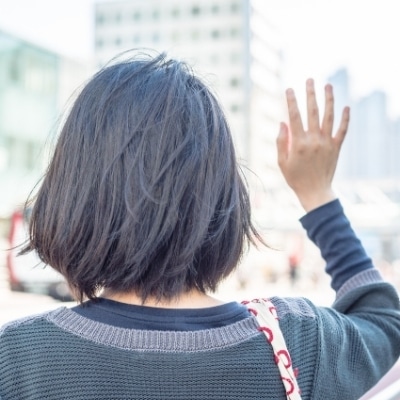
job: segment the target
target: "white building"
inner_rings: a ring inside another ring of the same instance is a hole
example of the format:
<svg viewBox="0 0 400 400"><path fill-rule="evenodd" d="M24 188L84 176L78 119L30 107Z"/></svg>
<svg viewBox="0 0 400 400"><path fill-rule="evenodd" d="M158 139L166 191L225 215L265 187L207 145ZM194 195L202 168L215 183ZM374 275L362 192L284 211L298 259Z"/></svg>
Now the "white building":
<svg viewBox="0 0 400 400"><path fill-rule="evenodd" d="M250 258L252 268L260 261L263 267L274 265L280 275L286 268L285 253L299 252L304 254L304 262L312 267L319 258L315 247L308 243L297 219L304 214L294 195L284 182L276 162L276 138L280 121L288 118L284 115L285 105L282 77L284 62L281 47L281 38L273 23L273 10L268 10L269 0L98 0L95 4L95 56L97 67L101 67L117 54L130 49L153 49L159 52L165 51L169 56L187 61L194 68L195 72L209 82L223 105L231 127L239 157L244 164L257 174L246 174L251 186L254 217L260 226L267 229L266 240L273 247L285 251L258 255L259 261ZM282 259L270 259L271 255ZM354 213L349 205L350 215ZM345 92L337 95L346 96Z"/></svg>
<svg viewBox="0 0 400 400"><path fill-rule="evenodd" d="M224 108L231 127L239 157L244 164L252 169L258 175L255 205L263 205L278 192L270 189L282 188L282 179L276 165L275 139L278 131L279 122L283 116L283 90L281 78L282 60L279 35L272 23L266 5L267 1L245 0L127 0L123 1L102 1L95 4L95 56L98 67L102 66L118 53L131 49L153 49L159 52L166 51L168 56L181 59L188 62L200 76L208 82L217 94ZM252 173L248 177L253 184Z"/></svg>

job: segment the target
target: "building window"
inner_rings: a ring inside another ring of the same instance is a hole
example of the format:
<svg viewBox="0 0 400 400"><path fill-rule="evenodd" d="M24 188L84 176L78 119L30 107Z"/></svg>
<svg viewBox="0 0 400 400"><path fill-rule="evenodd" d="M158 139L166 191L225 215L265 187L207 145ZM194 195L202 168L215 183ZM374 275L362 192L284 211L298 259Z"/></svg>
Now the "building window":
<svg viewBox="0 0 400 400"><path fill-rule="evenodd" d="M220 9L219 10L219 6L218 4L214 4L211 9L212 13L216 14L218 13Z"/></svg>
<svg viewBox="0 0 400 400"><path fill-rule="evenodd" d="M137 21L141 19L141 15L139 11L135 11L137 12L134 12L133 17L134 20Z"/></svg>
<svg viewBox="0 0 400 400"><path fill-rule="evenodd" d="M160 11L156 9L156 10L153 11L153 19L158 20L160 16Z"/></svg>
<svg viewBox="0 0 400 400"><path fill-rule="evenodd" d="M43 59L39 57L36 54L33 53L29 54L25 54L23 61L25 66L23 75L21 78L21 82L24 88L25 89L37 93L44 94L48 94L52 93L55 89L55 76L52 63L47 60Z"/></svg>
<svg viewBox="0 0 400 400"><path fill-rule="evenodd" d="M231 78L230 81L230 86L235 87L239 86L239 79L235 77L233 78Z"/></svg>
<svg viewBox="0 0 400 400"><path fill-rule="evenodd" d="M236 2L232 2L231 6L230 9L231 7L231 12L233 13L237 13L240 9L240 8L239 4L235 1Z"/></svg>
<svg viewBox="0 0 400 400"><path fill-rule="evenodd" d="M152 38L153 42L159 42L160 38L160 36L158 32L154 32Z"/></svg>
<svg viewBox="0 0 400 400"><path fill-rule="evenodd" d="M239 36L239 32L240 32L238 28L234 27L230 29L230 33L231 37L237 37Z"/></svg>
<svg viewBox="0 0 400 400"><path fill-rule="evenodd" d="M220 31L216 29L215 29L211 31L211 35L213 39L218 39L220 36Z"/></svg>
<svg viewBox="0 0 400 400"><path fill-rule="evenodd" d="M103 14L97 14L96 18L96 22L99 26L100 25L104 24L105 20L105 18Z"/></svg>
<svg viewBox="0 0 400 400"><path fill-rule="evenodd" d="M174 18L175 18L179 17L180 13L180 10L177 8L173 8L175 9L172 9L171 13Z"/></svg>
<svg viewBox="0 0 400 400"><path fill-rule="evenodd" d="M200 7L196 6L193 6L191 11L194 16L198 16L200 13Z"/></svg>
<svg viewBox="0 0 400 400"><path fill-rule="evenodd" d="M121 14L119 13L118 12L115 16L115 21L118 23L122 22L121 21Z"/></svg>
<svg viewBox="0 0 400 400"><path fill-rule="evenodd" d="M114 42L116 46L120 46L122 42L121 38L120 37L116 37Z"/></svg>
<svg viewBox="0 0 400 400"><path fill-rule="evenodd" d="M96 47L98 48L102 48L104 45L104 40L102 38L98 38L96 41Z"/></svg>
<svg viewBox="0 0 400 400"><path fill-rule="evenodd" d="M200 35L199 31L197 30L193 31L192 30L191 37L192 35L192 40L197 41L199 39Z"/></svg>
<svg viewBox="0 0 400 400"><path fill-rule="evenodd" d="M8 168L23 170L28 170L37 169L40 165L39 160L40 146L36 143L31 141L8 136L6 139L6 151L7 157L4 161L7 165Z"/></svg>
<svg viewBox="0 0 400 400"><path fill-rule="evenodd" d="M9 78L12 82L17 83L19 80L20 82L20 71L18 59L18 54L16 53L15 52L12 56L11 61L9 65Z"/></svg>
<svg viewBox="0 0 400 400"><path fill-rule="evenodd" d="M236 104L232 104L230 108L231 112L234 113L238 112L239 110L239 106Z"/></svg>

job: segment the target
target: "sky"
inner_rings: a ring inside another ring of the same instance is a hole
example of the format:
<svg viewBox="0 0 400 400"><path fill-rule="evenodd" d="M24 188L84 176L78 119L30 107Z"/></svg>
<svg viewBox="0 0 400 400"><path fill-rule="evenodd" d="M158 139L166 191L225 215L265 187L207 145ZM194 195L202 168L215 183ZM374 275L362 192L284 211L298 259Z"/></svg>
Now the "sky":
<svg viewBox="0 0 400 400"><path fill-rule="evenodd" d="M400 37L400 25L398 21L397 0L260 0L270 9L277 28L281 35L285 60L284 78L286 86L292 87L297 91L303 91L305 80L309 77L315 78L317 85L322 86L330 75L342 67L346 67L350 73L352 95L356 99L375 90L384 90L388 95L389 113L393 116L400 116L400 58L397 53L397 44ZM93 5L96 0L0 0L0 29L17 35L63 54L84 60L92 53L93 33Z"/></svg>

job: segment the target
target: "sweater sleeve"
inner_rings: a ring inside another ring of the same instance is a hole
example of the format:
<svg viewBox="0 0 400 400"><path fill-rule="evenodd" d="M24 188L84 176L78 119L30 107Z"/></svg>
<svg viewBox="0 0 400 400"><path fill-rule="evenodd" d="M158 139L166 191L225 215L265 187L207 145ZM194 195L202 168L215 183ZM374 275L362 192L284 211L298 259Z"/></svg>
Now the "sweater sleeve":
<svg viewBox="0 0 400 400"><path fill-rule="evenodd" d="M377 282L358 287L347 293L330 308L317 308L316 328L318 340L313 389L311 399L358 399L377 383L398 360L400 353L400 316L398 295L392 286L384 282Z"/></svg>
<svg viewBox="0 0 400 400"><path fill-rule="evenodd" d="M334 290L338 291L344 283L354 276L373 267L372 261L367 255L360 241L355 234L349 222L344 213L339 200L334 200L306 214L300 221L305 229L309 238L315 243L320 250L322 256L326 263L326 271L331 277L331 285Z"/></svg>
<svg viewBox="0 0 400 400"><path fill-rule="evenodd" d="M399 297L394 287L383 281L378 271L373 265L345 215L338 199L314 210L300 220L311 240L318 246L326 263L326 271L332 278L331 286L337 293L333 308L315 307L318 348L313 388L311 398L338 399L357 399L377 383L382 376L393 366L400 354L400 318Z"/></svg>

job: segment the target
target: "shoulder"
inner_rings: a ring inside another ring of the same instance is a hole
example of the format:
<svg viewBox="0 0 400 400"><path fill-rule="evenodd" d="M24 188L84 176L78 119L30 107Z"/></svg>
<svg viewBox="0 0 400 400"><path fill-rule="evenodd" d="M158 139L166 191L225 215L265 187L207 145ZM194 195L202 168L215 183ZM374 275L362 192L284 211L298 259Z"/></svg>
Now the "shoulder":
<svg viewBox="0 0 400 400"><path fill-rule="evenodd" d="M270 301L273 303L276 308L279 319L288 318L292 317L302 319L312 319L316 318L318 312L316 307L309 299L301 297L271 297Z"/></svg>
<svg viewBox="0 0 400 400"><path fill-rule="evenodd" d="M31 315L18 319L9 322L0 327L0 339L6 336L11 335L15 335L26 330L29 330L33 328L36 329L36 326L48 322L52 314L59 311L64 309L66 307L61 307L54 310L48 311L36 314Z"/></svg>

